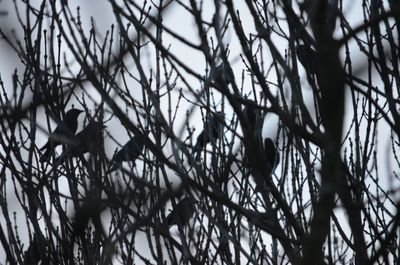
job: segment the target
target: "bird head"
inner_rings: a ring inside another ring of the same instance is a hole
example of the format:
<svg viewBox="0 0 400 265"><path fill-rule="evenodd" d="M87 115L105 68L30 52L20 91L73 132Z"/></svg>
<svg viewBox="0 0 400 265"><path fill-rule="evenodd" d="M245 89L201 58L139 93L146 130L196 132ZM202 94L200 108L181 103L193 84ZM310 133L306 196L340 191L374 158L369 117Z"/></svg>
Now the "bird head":
<svg viewBox="0 0 400 265"><path fill-rule="evenodd" d="M79 114L83 112L82 110L73 108L71 109L67 112L65 116L68 117L75 118L79 116Z"/></svg>

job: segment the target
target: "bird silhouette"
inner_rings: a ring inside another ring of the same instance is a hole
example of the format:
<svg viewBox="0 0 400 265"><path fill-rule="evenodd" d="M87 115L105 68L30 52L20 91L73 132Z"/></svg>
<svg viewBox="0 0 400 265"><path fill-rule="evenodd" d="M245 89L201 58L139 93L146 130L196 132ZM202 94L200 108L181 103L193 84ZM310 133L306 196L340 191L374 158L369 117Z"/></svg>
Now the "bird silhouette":
<svg viewBox="0 0 400 265"><path fill-rule="evenodd" d="M198 135L197 140L193 150L193 155L197 154L196 155L196 159L197 161L200 157L201 152L206 145L207 143L214 142L218 139L222 137L223 131L223 125L221 121L222 120L224 119L224 115L220 112L215 112L217 113L213 114L206 119L206 122L203 131Z"/></svg>
<svg viewBox="0 0 400 265"><path fill-rule="evenodd" d="M110 166L109 172L111 172L115 170L120 167L121 167L123 161L131 161L134 167L135 165L136 167L135 161L140 155L141 154L144 147L143 143L135 136L126 143L114 156L110 162L111 164L111 168Z"/></svg>
<svg viewBox="0 0 400 265"><path fill-rule="evenodd" d="M304 44L303 44L296 46L296 50L297 56L300 62L303 66L308 74L313 74L317 75L319 74L318 65L318 53L314 50L308 46Z"/></svg>
<svg viewBox="0 0 400 265"><path fill-rule="evenodd" d="M84 112L78 109L72 108L65 115L63 120L50 135L48 140L44 146L39 151L43 151L40 160L42 162L48 161L54 152L54 148L59 145L67 142L68 139L72 138L76 131L78 126L77 119L80 113Z"/></svg>
<svg viewBox="0 0 400 265"><path fill-rule="evenodd" d="M211 78L216 82L222 85L228 86L233 80L234 79L232 71L227 67L226 67L224 63L222 62L221 64L216 67L213 73L211 73Z"/></svg>
<svg viewBox="0 0 400 265"><path fill-rule="evenodd" d="M57 159L54 166L57 166L65 160L65 158L79 157L83 155L88 152L95 154L98 150L101 141L102 133L101 134L102 129L106 127L102 123L94 121L90 121L86 127L72 138L66 149Z"/></svg>
<svg viewBox="0 0 400 265"><path fill-rule="evenodd" d="M73 141L70 146L70 155L76 157L84 154L88 152L95 152L100 142L102 135L101 130L106 127L101 122L91 121L83 130L73 137Z"/></svg>
<svg viewBox="0 0 400 265"><path fill-rule="evenodd" d="M269 169L271 173L272 175L275 170L280 161L280 158L278 150L277 150L275 145L271 138L266 138L264 141L264 149L265 155L267 159Z"/></svg>
<svg viewBox="0 0 400 265"><path fill-rule="evenodd" d="M264 140L264 154L266 158L267 172L267 178L271 177L280 161L280 158L278 150L277 150L275 145L271 138L267 138L265 139ZM261 181L259 178L258 182L255 176L254 179L256 183L256 190L257 192L261 191L265 191L266 187L266 183L264 182L259 182ZM247 161L245 161L247 165L251 164Z"/></svg>
<svg viewBox="0 0 400 265"><path fill-rule="evenodd" d="M176 224L179 226L183 226L187 224L193 215L195 210L194 206L190 198L186 196L186 197L179 202L169 214L167 217L167 224L169 227Z"/></svg>

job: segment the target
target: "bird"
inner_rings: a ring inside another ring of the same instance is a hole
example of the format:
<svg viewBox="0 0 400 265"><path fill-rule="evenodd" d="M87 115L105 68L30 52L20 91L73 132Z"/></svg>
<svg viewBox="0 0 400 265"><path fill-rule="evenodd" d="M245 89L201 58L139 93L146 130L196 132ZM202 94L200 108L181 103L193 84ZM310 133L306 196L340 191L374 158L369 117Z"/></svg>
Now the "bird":
<svg viewBox="0 0 400 265"><path fill-rule="evenodd" d="M186 225L193 215L195 210L194 206L190 198L186 196L185 198L180 201L168 215L167 218L167 225L170 227L176 224L179 226L183 226Z"/></svg>
<svg viewBox="0 0 400 265"><path fill-rule="evenodd" d="M193 155L197 154L196 155L196 159L197 161L200 157L201 151L205 147L207 143L213 142L222 137L223 129L223 125L221 121L225 118L222 112L216 112L215 114L209 115L208 116L206 120L206 123L203 130L199 135L197 138L197 140L193 150Z"/></svg>
<svg viewBox="0 0 400 265"><path fill-rule="evenodd" d="M264 154L266 158L267 169L268 175L267 173L268 178L271 177L280 161L280 158L279 153L272 139L267 137L264 141L263 145L264 149ZM261 180L257 181L256 177L252 176L256 182L256 191L261 191L265 190L266 187L264 182L260 182ZM245 161L247 167L250 164L249 161Z"/></svg>
<svg viewBox="0 0 400 265"><path fill-rule="evenodd" d="M84 112L78 109L72 108L65 115L63 120L50 135L48 140L45 145L38 150L43 151L40 160L42 162L48 161L52 155L55 147L66 142L66 140L72 137L75 133L77 129L78 125L77 119L80 113Z"/></svg>
<svg viewBox="0 0 400 265"><path fill-rule="evenodd" d="M90 121L88 125L81 131L73 137L73 141L70 145L70 149L69 151L71 156L76 157L84 154L88 152L93 152L96 150L102 136L100 131L106 127L102 123L95 121Z"/></svg>
<svg viewBox="0 0 400 265"><path fill-rule="evenodd" d="M100 142L101 136L101 130L107 127L101 123L96 121L90 121L86 127L76 135L72 137L70 142L67 146L66 150L58 157L55 163L56 166L63 162L65 158L79 157L84 154L88 152L95 153Z"/></svg>
<svg viewBox="0 0 400 265"><path fill-rule="evenodd" d="M214 81L218 83L226 86L230 84L233 80L234 79L232 71L227 67L226 67L224 63L223 62L217 66L211 76Z"/></svg>
<svg viewBox="0 0 400 265"><path fill-rule="evenodd" d="M199 159L200 153L201 151L208 142L206 137L205 135L205 131L203 128L203 131L199 134L197 138L196 143L193 150L193 154L194 156L197 152L196 159Z"/></svg>
<svg viewBox="0 0 400 265"><path fill-rule="evenodd" d="M110 162L111 166L109 170L110 173L120 167L123 161L131 161L134 167L135 165L136 167L135 161L140 155L141 154L144 147L144 144L135 136L126 143L114 156Z"/></svg>
<svg viewBox="0 0 400 265"><path fill-rule="evenodd" d="M319 74L318 65L318 54L315 50L304 44L301 44L296 47L296 53L298 58L300 62L303 66L308 74L313 74L317 75Z"/></svg>
<svg viewBox="0 0 400 265"><path fill-rule="evenodd" d="M269 169L271 173L272 175L275 170L280 161L280 158L278 150L277 150L275 145L271 138L268 138L264 139L264 153L267 160Z"/></svg>

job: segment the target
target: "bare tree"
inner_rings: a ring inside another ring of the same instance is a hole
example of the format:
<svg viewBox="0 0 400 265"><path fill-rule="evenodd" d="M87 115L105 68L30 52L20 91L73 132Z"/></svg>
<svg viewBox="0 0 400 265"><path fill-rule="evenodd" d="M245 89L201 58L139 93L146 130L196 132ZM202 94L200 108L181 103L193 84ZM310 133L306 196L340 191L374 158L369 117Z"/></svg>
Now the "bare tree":
<svg viewBox="0 0 400 265"><path fill-rule="evenodd" d="M400 128L399 95L400 73L399 65L400 7L396 1L357 1L352 4L364 22L353 24L348 2L340 0L268 1L257 0L173 1L109 1L110 13L116 21L104 34L100 33L92 17L90 29L85 28L79 8L75 9L66 1L49 0L36 3L15 0L15 9L24 35L20 36L1 31L2 40L18 55L24 67L22 72L14 71L11 88L1 82L0 191L0 240L5 256L0 262L10 264L216 264L399 264L399 139ZM181 22L193 25L190 37L179 31L167 18L183 13ZM191 63L198 57L203 62Z"/></svg>

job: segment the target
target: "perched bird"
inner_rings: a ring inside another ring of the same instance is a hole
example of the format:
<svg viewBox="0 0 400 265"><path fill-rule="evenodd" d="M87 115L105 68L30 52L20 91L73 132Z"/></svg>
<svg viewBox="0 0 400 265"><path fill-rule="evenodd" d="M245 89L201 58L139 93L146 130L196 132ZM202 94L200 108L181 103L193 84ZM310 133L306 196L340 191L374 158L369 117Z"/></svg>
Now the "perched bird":
<svg viewBox="0 0 400 265"><path fill-rule="evenodd" d="M264 151L268 162L268 166L271 171L271 173L272 175L276 168L279 163L280 159L279 153L275 146L275 145L271 138L266 138L264 141Z"/></svg>
<svg viewBox="0 0 400 265"><path fill-rule="evenodd" d="M91 121L86 127L75 136L73 138L73 142L70 146L70 150L69 151L71 156L76 157L84 154L88 152L92 152L96 151L102 135L101 131L106 127L101 123L95 121Z"/></svg>
<svg viewBox="0 0 400 265"><path fill-rule="evenodd" d="M205 136L205 130L203 130L198 136L196 142L196 143L193 150L193 154L194 156L197 152L196 159L199 159L201 150L203 150L204 146L208 143L207 138L210 138Z"/></svg>
<svg viewBox="0 0 400 265"><path fill-rule="evenodd" d="M197 138L197 140L193 150L193 154L194 156L197 152L196 159L197 161L200 157L201 152L207 143L214 142L218 139L222 137L223 131L223 125L221 121L222 120L224 119L224 115L220 112L216 112L216 113L210 116L206 119L206 123L203 130Z"/></svg>
<svg viewBox="0 0 400 265"><path fill-rule="evenodd" d="M303 44L296 46L296 50L297 56L300 62L303 66L308 74L314 74L318 75L319 74L318 65L318 53L314 50L308 46L304 44Z"/></svg>
<svg viewBox="0 0 400 265"><path fill-rule="evenodd" d="M190 198L186 196L184 199L179 202L169 214L167 217L167 225L170 226L177 224L179 226L183 226L187 224L190 219L193 215L195 210L194 206Z"/></svg>
<svg viewBox="0 0 400 265"><path fill-rule="evenodd" d="M114 156L110 162L111 164L111 168L110 166L109 172L111 172L115 170L120 167L123 161L131 161L134 167L135 165L136 167L135 161L140 155L141 154L144 147L143 143L135 136L126 143Z"/></svg>
<svg viewBox="0 0 400 265"><path fill-rule="evenodd" d="M101 123L94 121L90 121L88 125L81 131L78 134L71 138L71 140L66 149L55 162L56 167L63 162L66 157L78 157L88 152L90 152L93 154L98 151L97 148L99 145L102 135L102 129L106 127Z"/></svg>
<svg viewBox="0 0 400 265"><path fill-rule="evenodd" d="M228 67L227 68L223 62L221 64L216 67L214 72L212 73L211 74L211 78L216 82L223 85L228 85L233 81L234 77L232 72Z"/></svg>
<svg viewBox="0 0 400 265"><path fill-rule="evenodd" d="M43 152L40 161L43 162L48 161L54 152L54 148L59 145L65 143L67 139L69 139L73 137L77 129L78 124L77 123L77 119L80 113L84 112L78 109L72 108L65 115L63 120L50 135L48 140L46 144L39 150Z"/></svg>
<svg viewBox="0 0 400 265"><path fill-rule="evenodd" d="M279 153L274 143L271 138L265 138L264 141L263 145L264 149L264 154L266 158L267 173L266 177L268 178L271 177L279 163L280 159ZM265 182L261 179L253 175L253 179L255 180L256 184L256 191L265 191L267 187ZM246 155L246 160L244 160L245 166L249 166L251 163L251 161L248 161Z"/></svg>

